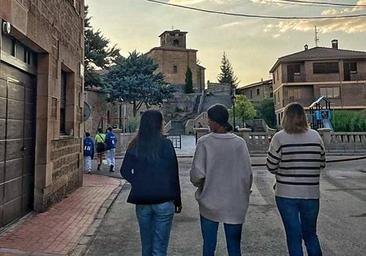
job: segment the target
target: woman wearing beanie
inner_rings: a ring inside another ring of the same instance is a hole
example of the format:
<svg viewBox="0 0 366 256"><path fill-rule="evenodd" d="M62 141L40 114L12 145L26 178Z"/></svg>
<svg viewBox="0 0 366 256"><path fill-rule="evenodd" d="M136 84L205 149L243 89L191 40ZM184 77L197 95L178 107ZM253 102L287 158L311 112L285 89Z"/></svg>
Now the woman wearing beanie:
<svg viewBox="0 0 366 256"><path fill-rule="evenodd" d="M191 182L197 187L196 196L199 206L201 224L201 228L203 239L203 256L214 256L217 242L217 232L219 223L223 223L225 232L228 252L229 256L236 256L241 255L240 245L241 241L242 226L244 222L249 202L249 198L252 181L252 173L249 153L245 141L241 138L231 133L232 127L228 122L229 116L228 112L225 106L221 105L214 105L208 111L208 121L211 133L202 137L198 140L195 154L190 174Z"/></svg>

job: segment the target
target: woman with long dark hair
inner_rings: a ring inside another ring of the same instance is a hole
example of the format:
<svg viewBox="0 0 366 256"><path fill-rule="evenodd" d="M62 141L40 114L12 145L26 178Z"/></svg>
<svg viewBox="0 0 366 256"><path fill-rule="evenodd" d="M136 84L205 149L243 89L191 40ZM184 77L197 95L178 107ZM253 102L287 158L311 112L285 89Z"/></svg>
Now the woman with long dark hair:
<svg viewBox="0 0 366 256"><path fill-rule="evenodd" d="M320 192L319 185L320 173L321 169L325 167L325 151L323 142L318 132L308 128L305 112L303 107L298 103L292 103L286 106L282 123L283 130L275 134L272 138L267 157L267 167L270 172L276 175L276 184L275 189L276 203L283 222L286 233L288 250L290 256L302 256L303 252L302 241L304 240L307 251L309 256L321 256L322 252L317 234L317 221L319 210L319 196Z"/></svg>
<svg viewBox="0 0 366 256"><path fill-rule="evenodd" d="M136 213L140 229L140 233L142 248L142 256L148 256L157 255L162 256L167 255L167 250L174 213L179 213L182 208L180 189L178 166L177 160L174 148L170 140L166 139L162 134L163 124L163 118L161 113L156 110L148 110L142 115L138 134L130 144L126 153L121 169L121 175L130 183L132 188L127 201L132 204L136 204Z"/></svg>

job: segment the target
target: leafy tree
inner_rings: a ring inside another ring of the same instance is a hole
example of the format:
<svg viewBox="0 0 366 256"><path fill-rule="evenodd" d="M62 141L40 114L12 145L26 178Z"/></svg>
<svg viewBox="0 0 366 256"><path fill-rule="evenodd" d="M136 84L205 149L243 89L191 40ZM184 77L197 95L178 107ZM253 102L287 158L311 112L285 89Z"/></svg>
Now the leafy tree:
<svg viewBox="0 0 366 256"><path fill-rule="evenodd" d="M96 86L102 88L106 87L100 75L96 70L102 70L106 69L111 66L111 65L116 58L120 56L119 49L115 46L109 48L110 40L105 38L100 30L94 31L90 24L90 20L91 18L88 14L88 6L86 6L84 15L85 15L84 27L85 27L85 66L85 86Z"/></svg>
<svg viewBox="0 0 366 256"><path fill-rule="evenodd" d="M235 116L236 120L240 120L244 126L245 119L246 120L253 119L256 115L256 111L253 104L243 95L240 95L236 97L235 106ZM231 108L229 112L230 112L231 117L233 118L233 108Z"/></svg>
<svg viewBox="0 0 366 256"><path fill-rule="evenodd" d="M274 103L273 99L265 99L257 105L255 106L257 114L257 117L265 120L265 121L270 127L274 128L276 125L276 120Z"/></svg>
<svg viewBox="0 0 366 256"><path fill-rule="evenodd" d="M160 105L164 100L172 97L173 87L165 83L164 80L163 74L157 71L158 65L154 63L152 59L146 55L135 52L130 53L128 58L123 58L121 57L116 60L115 65L111 67L109 72L105 76L105 80L108 85L107 90L109 94L109 101L116 102L122 101L131 103L133 106L133 113L135 117L137 113L143 104L148 108L152 105Z"/></svg>
<svg viewBox="0 0 366 256"><path fill-rule="evenodd" d="M193 89L192 72L190 68L191 67L187 67L187 70L185 76L185 93L192 93L194 92Z"/></svg>
<svg viewBox="0 0 366 256"><path fill-rule="evenodd" d="M221 62L220 70L221 70L220 74L218 76L218 80L221 84L225 84L235 87L237 86L239 82L238 79L234 73L232 66L229 60L226 56L225 51L224 53Z"/></svg>

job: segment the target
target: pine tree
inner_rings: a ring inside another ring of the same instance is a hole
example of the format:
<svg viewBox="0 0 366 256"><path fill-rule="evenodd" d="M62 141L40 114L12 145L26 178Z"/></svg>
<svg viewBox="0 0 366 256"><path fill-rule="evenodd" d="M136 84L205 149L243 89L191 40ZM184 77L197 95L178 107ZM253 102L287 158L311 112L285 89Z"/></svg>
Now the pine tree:
<svg viewBox="0 0 366 256"><path fill-rule="evenodd" d="M100 30L94 31L90 24L91 17L88 16L88 6L85 6L85 18L84 22L85 32L85 86L87 87L91 86L95 86L104 89L105 85L100 75L96 70L103 70L108 68L113 62L116 58L120 56L119 49L115 46L109 48L110 40L105 38Z"/></svg>
<svg viewBox="0 0 366 256"><path fill-rule="evenodd" d="M221 72L218 76L218 80L221 84L225 84L230 86L235 87L237 86L239 82L237 77L235 75L233 69L229 60L226 56L225 51L222 58L222 59L220 68Z"/></svg>
<svg viewBox="0 0 366 256"><path fill-rule="evenodd" d="M192 93L194 92L193 89L192 72L190 68L191 67L187 67L187 70L185 76L185 93Z"/></svg>

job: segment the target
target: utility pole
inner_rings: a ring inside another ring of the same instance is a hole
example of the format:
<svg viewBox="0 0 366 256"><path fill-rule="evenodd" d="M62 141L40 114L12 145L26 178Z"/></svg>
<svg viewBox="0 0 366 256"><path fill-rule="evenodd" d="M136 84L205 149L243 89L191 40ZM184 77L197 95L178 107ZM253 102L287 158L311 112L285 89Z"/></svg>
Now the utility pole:
<svg viewBox="0 0 366 256"><path fill-rule="evenodd" d="M316 25L315 26L315 37L314 38L315 42L315 46L318 47L318 44L320 40L319 39L319 35L318 37L319 33L319 32Z"/></svg>

